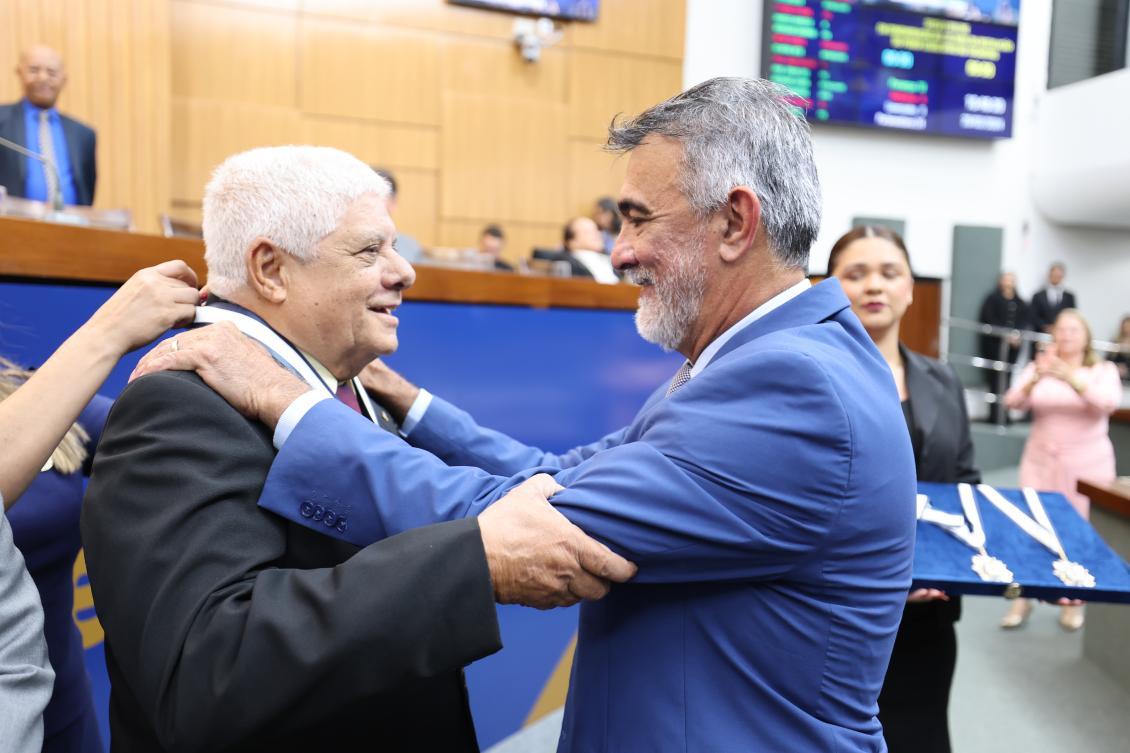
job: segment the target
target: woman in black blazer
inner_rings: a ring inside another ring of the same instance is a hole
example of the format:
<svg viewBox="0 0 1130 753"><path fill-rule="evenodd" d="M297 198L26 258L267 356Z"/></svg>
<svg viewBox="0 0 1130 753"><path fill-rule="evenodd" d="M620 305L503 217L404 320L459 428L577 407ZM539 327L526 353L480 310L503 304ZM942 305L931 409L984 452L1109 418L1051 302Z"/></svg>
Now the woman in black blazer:
<svg viewBox="0 0 1130 753"><path fill-rule="evenodd" d="M900 321L913 299L913 280L906 246L898 234L883 226L862 226L848 232L835 243L829 257L828 274L839 279L857 315L889 365L898 390L912 442L919 481L949 483L979 483L980 475L973 462L973 450L962 386L951 366L910 351L899 342ZM879 716L890 753L950 753L947 710L956 658L955 623L960 615L960 600L935 589L918 589L909 594L879 701Z"/></svg>

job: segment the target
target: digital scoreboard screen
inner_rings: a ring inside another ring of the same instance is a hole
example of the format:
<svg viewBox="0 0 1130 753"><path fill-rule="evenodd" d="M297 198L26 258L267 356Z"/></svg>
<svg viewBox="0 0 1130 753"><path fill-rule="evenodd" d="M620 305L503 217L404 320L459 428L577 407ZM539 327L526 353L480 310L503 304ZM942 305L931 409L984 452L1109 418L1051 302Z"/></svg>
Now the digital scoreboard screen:
<svg viewBox="0 0 1130 753"><path fill-rule="evenodd" d="M763 76L790 89L795 95L793 102L812 121L968 137L999 138L1011 136L1019 0L767 0L762 64Z"/></svg>

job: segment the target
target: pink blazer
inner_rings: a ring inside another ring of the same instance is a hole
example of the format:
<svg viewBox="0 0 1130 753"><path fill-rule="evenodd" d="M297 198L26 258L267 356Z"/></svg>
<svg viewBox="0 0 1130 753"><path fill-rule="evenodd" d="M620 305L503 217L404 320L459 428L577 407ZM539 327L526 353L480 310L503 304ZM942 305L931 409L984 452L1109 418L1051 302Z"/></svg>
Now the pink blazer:
<svg viewBox="0 0 1130 753"><path fill-rule="evenodd" d="M1004 397L1009 408L1032 411L1033 416L1031 432L1025 447L1020 468L1020 484L1042 490L1063 492L1085 519L1089 513L1089 500L1077 492L1076 485L1080 477L1104 483L1115 479L1114 451L1108 435L1109 417L1118 407L1121 397L1121 383L1117 369L1113 363L1102 361L1091 367L1081 367L1074 372L1075 377L1087 386L1080 395L1067 382L1051 377L1044 377L1037 382L1028 396L1023 389L1035 376L1035 364L1029 364L1014 387Z"/></svg>

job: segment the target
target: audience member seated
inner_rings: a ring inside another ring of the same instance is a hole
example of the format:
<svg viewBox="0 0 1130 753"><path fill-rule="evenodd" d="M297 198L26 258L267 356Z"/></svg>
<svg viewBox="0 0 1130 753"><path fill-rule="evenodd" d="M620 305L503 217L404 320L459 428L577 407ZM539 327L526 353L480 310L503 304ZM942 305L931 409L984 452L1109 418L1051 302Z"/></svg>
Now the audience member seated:
<svg viewBox="0 0 1130 753"><path fill-rule="evenodd" d="M16 70L24 95L20 101L0 106L0 136L42 156L55 167L55 171L48 169L39 161L20 154L5 146L0 146L0 183L11 196L51 202L58 189L65 204L90 206L93 202L96 182L95 133L90 127L59 112L54 106L67 81L63 59L58 52L44 45L35 45L21 53Z"/></svg>
<svg viewBox="0 0 1130 753"><path fill-rule="evenodd" d="M419 263L423 257L423 251L419 242L412 236L406 233L398 226L395 247L400 256L411 264ZM386 203L388 212L395 222L399 194L397 181L393 173L385 168L373 167L374 171L388 182L391 189Z"/></svg>
<svg viewBox="0 0 1130 753"><path fill-rule="evenodd" d="M606 196L597 200L593 218L601 232L602 236L604 253L611 254L614 243L620 232L622 221L615 199Z"/></svg>
<svg viewBox="0 0 1130 753"><path fill-rule="evenodd" d="M558 251L535 250L533 258L568 262L573 277L588 277L602 283L617 283L618 279L608 256L601 251L603 241L598 227L592 219L585 217L577 217L570 220L563 229L563 248Z"/></svg>
<svg viewBox="0 0 1130 753"><path fill-rule="evenodd" d="M505 245L505 236L503 231L497 224L492 224L485 227L480 235L478 249L483 256L492 258L495 270L499 271L514 272L514 267L500 258Z"/></svg>
<svg viewBox="0 0 1130 753"><path fill-rule="evenodd" d="M5 751L96 753L102 752L84 661L82 640L72 618L73 600L72 567L80 547L79 516L83 493L81 476L107 414L110 401L94 395L119 358L170 328L191 322L198 297L195 274L184 262L172 261L136 273L34 373L0 360L0 461L0 497L10 509L0 516L0 696L0 747Z"/></svg>

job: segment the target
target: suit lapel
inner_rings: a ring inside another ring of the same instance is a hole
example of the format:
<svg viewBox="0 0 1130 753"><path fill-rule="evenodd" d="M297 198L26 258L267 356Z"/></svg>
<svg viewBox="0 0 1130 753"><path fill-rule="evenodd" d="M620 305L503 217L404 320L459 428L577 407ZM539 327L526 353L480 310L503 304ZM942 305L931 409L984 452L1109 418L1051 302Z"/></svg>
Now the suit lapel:
<svg viewBox="0 0 1130 753"><path fill-rule="evenodd" d="M938 417L938 408L946 401L942 385L932 374L928 364L923 357L910 351L900 344L900 352L903 357L908 394L915 426L922 438L930 437ZM924 441L919 443L924 449L930 444Z"/></svg>

